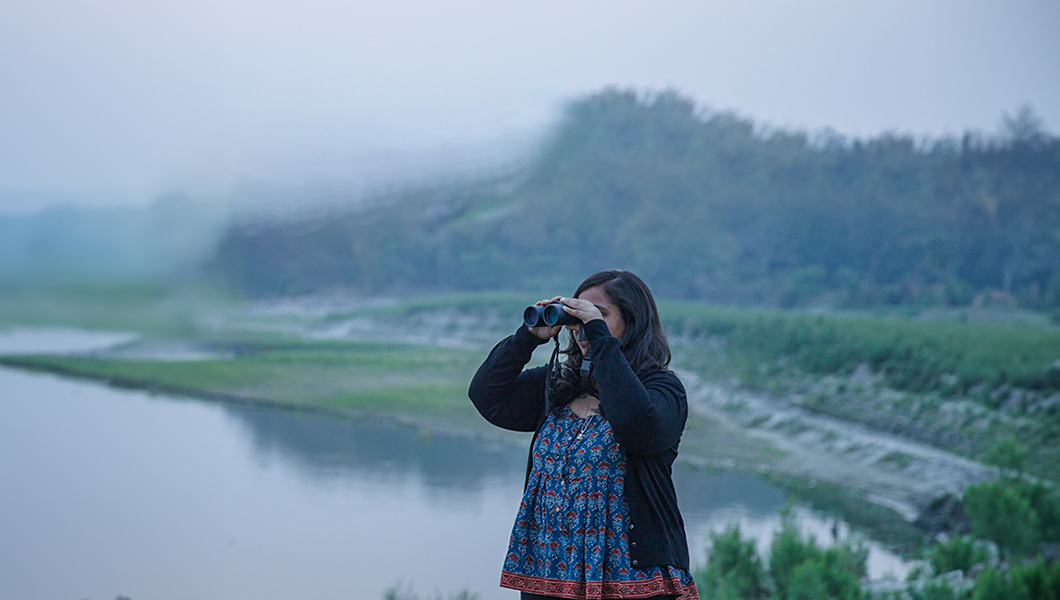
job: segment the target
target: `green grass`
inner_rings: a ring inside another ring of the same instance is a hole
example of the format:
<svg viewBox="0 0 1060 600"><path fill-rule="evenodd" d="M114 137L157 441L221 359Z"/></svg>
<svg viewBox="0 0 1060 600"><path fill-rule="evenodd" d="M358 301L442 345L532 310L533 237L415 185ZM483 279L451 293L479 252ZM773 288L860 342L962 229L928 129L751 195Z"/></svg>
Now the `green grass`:
<svg viewBox="0 0 1060 600"><path fill-rule="evenodd" d="M846 374L862 363L885 376L886 383L893 388L917 392L938 391L948 393L965 392L980 384L992 387L1007 385L1042 391L1060 390L1060 368L1050 368L1060 357L1060 331L1040 329L1017 325L924 321L863 316L828 316L758 309L721 307L685 302L665 302L660 309L670 331L695 336L717 336L725 340L727 354L744 367L785 359L806 372L817 374Z"/></svg>
<svg viewBox="0 0 1060 600"><path fill-rule="evenodd" d="M78 356L25 355L5 357L0 362L32 368L109 381L118 385L179 392L205 396L256 399L278 404L399 414L465 416L474 411L466 397L467 383L483 357L480 353L442 348L361 342L313 342L293 340L274 340L270 343L227 340L219 340L211 344L219 351L235 355L227 360L176 361L121 360Z"/></svg>
<svg viewBox="0 0 1060 600"><path fill-rule="evenodd" d="M0 328L42 326L54 327L61 326L100 330L123 331L169 335L179 335L191 332L199 311L207 304L213 307L229 301L208 290L194 289L179 294L162 286L95 287L91 286L0 286Z"/></svg>
<svg viewBox="0 0 1060 600"><path fill-rule="evenodd" d="M329 316L327 320L341 320L356 316L365 316L383 319L391 319L409 317L420 314L445 310L450 311L461 311L471 315L487 315L491 317L511 318L513 330L520 323L523 310L529 305L547 296L548 292L522 292L500 291L449 294L407 299L397 303L357 309L352 311L335 313Z"/></svg>
<svg viewBox="0 0 1060 600"><path fill-rule="evenodd" d="M811 385L819 375L846 375L863 363L882 377L882 385L905 392L911 400L888 405L879 401L874 384L844 383L834 390L810 390L804 403L811 409L890 430L901 424L902 432L937 445L936 433L962 430L942 417L949 397L961 394L987 408L986 416L965 420L966 435L943 446L977 459L997 435L1017 436L1031 450L1030 471L1053 479L1060 438L1060 415L1042 398L1060 390L1060 369L1050 368L1060 357L1060 331L1016 325L915 320L896 317L825 315L667 301L659 303L664 322L675 339L675 365L709 379L733 382L782 395ZM223 361L167 362L48 356L8 358L22 365L111 381L120 384L197 394L261 399L276 403L347 410L457 416L470 413L465 386L485 353L393 344L310 341L274 333L237 332L219 333L197 326L204 313L238 318L221 327L238 327L247 314L228 298L150 288L0 289L0 325L63 325L142 332L150 339L188 339L234 357ZM401 327L437 327L436 315L467 314L500 337L515 329L525 305L549 293L523 291L437 295L318 316L277 317L279 326L290 320L311 328L322 321L367 318ZM1033 390L1039 411L1018 423L998 411L1012 386Z"/></svg>
<svg viewBox="0 0 1060 600"><path fill-rule="evenodd" d="M980 460L998 436L1016 436L1029 452L1029 471L1038 476L1060 479L1060 409L1046 398L1060 391L1060 369L1051 366L1060 358L1060 331L1011 324L923 321L890 317L825 315L668 302L659 307L669 330L684 339L677 356L680 366L710 378L739 381L742 385L783 395L786 390L815 385L815 377L828 375L847 376L861 363L882 377L881 385L904 392L906 396L889 404L870 381L864 388L854 381L832 391L818 389L807 394L803 404L813 410L908 436ZM956 421L946 412L950 402L963 397L979 403L987 412ZM1000 410L1014 387L1029 391L1029 400ZM895 455L884 461L902 468L905 459ZM1028 405L1037 405L1036 412L1028 412Z"/></svg>

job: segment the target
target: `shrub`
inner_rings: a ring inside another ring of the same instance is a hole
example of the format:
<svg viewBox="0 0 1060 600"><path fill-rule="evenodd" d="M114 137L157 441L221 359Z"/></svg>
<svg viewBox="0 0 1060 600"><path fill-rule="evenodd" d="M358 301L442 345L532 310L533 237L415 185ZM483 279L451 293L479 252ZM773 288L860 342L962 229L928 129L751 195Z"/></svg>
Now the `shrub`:
<svg viewBox="0 0 1060 600"><path fill-rule="evenodd" d="M992 568L987 568L977 577L972 599L977 600L1032 600L1027 589L1021 580L1008 577L1003 571Z"/></svg>
<svg viewBox="0 0 1060 600"><path fill-rule="evenodd" d="M987 553L984 548L977 546L970 537L961 537L955 536L942 543L936 545L928 550L927 559L935 576L958 570L967 575L976 564L985 563L988 559Z"/></svg>
<svg viewBox="0 0 1060 600"><path fill-rule="evenodd" d="M1013 566L1007 573L1000 569L989 568L983 571L976 580L972 600L1060 600L1060 563L1046 564L1040 555L1035 562L1024 566Z"/></svg>
<svg viewBox="0 0 1060 600"><path fill-rule="evenodd" d="M972 522L972 531L974 535L992 540L1008 555L1028 555L1036 549L1039 539L1039 519L1028 498L1023 495L1018 487L1005 480L997 482L983 483L967 487L964 496L964 507Z"/></svg>
<svg viewBox="0 0 1060 600"><path fill-rule="evenodd" d="M956 590L945 581L931 581L926 583L918 589L912 587L909 591L909 600L960 600L968 597L969 593Z"/></svg>
<svg viewBox="0 0 1060 600"><path fill-rule="evenodd" d="M733 523L720 533L714 532L710 533L710 547L708 561L706 567L698 576L697 584L708 598L731 598L743 600L751 600L763 598L767 595L766 575L765 570L757 554L753 539L743 537L738 523Z"/></svg>
<svg viewBox="0 0 1060 600"><path fill-rule="evenodd" d="M387 589L384 593L383 600L420 600L420 597L414 592L412 584L404 585L400 583ZM459 592L442 597L440 593L436 593L432 600L478 600L480 596L467 590L463 590Z"/></svg>
<svg viewBox="0 0 1060 600"><path fill-rule="evenodd" d="M1014 437L1006 437L995 444L987 453L985 457L985 462L999 467L1004 471L1012 471L1016 473L1022 473L1026 471L1028 455L1027 451Z"/></svg>
<svg viewBox="0 0 1060 600"><path fill-rule="evenodd" d="M964 511L971 518L973 535L991 539L1003 550L1010 554L1029 555L1036 551L1040 543L1060 541L1060 496L1040 482L1030 482L1018 477L1006 477L994 482L987 482L968 487L964 495Z"/></svg>
<svg viewBox="0 0 1060 600"><path fill-rule="evenodd" d="M803 537L790 510L782 514L782 526L773 539L769 550L770 562L767 572L756 552L753 540L743 537L737 524L730 525L722 533L712 533L707 565L695 575L702 597L714 600L856 600L866 597L860 587L860 578L864 576L867 551L862 547L847 543L828 548L819 547L812 536Z"/></svg>
<svg viewBox="0 0 1060 600"><path fill-rule="evenodd" d="M1013 568L1010 572L1010 579L1017 582L1018 587L1027 590L1028 597L1032 600L1060 600L1060 563L1054 563L1047 566L1040 554L1034 564Z"/></svg>
<svg viewBox="0 0 1060 600"><path fill-rule="evenodd" d="M803 536L791 514L786 512L782 517L782 527L773 540L770 550L769 573L774 583L777 598L781 600L822 599L849 600L863 597L860 585L860 578L865 576L866 548L849 544L841 544L825 549L818 546L813 536Z"/></svg>

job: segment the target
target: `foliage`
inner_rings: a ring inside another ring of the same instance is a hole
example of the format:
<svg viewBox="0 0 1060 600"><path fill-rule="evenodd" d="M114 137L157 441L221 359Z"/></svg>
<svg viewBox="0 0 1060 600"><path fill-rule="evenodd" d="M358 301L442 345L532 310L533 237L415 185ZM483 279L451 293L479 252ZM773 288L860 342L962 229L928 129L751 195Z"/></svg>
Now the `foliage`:
<svg viewBox="0 0 1060 600"><path fill-rule="evenodd" d="M472 418L473 410L466 398L467 383L481 359L481 353L447 348L366 342L334 342L297 340L278 338L269 341L219 338L209 343L201 342L201 350L214 350L218 359L173 361L131 360L84 356L17 355L0 357L0 363L104 380L117 385L193 395L224 400L245 400L342 411L365 410L387 414L438 415L461 418Z"/></svg>
<svg viewBox="0 0 1060 600"><path fill-rule="evenodd" d="M965 491L964 500L965 509L972 519L972 530L975 535L994 540L1002 550L1019 555L1027 554L1036 549L1037 542L1038 518L1030 504L1029 500L1012 487L987 484L971 486Z"/></svg>
<svg viewBox="0 0 1060 600"><path fill-rule="evenodd" d="M95 286L91 285L71 286L24 286L0 285L0 327L68 326L92 329L162 333L166 334L185 333L191 328L187 316L174 308L172 291L162 286ZM197 299L184 298L184 305L190 308Z"/></svg>
<svg viewBox="0 0 1060 600"><path fill-rule="evenodd" d="M1014 437L1007 437L998 441L995 445L987 454L985 458L985 462L998 466L1002 469L1017 473L1017 474L1025 472L1027 468L1028 452Z"/></svg>
<svg viewBox="0 0 1060 600"><path fill-rule="evenodd" d="M228 229L212 270L245 294L296 294L342 287L375 294L410 290L569 289L591 271L618 266L639 272L660 296L782 306L969 305L1020 306L1047 310L1060 305L1060 284L1054 278L1060 254L1060 139L1045 133L1032 113L1008 122L999 137L923 140L891 134L865 140L762 128L746 117L701 109L690 99L674 92L644 93L611 89L570 102L561 124L528 167L511 178L404 191L351 213L292 223L238 223Z"/></svg>
<svg viewBox="0 0 1060 600"><path fill-rule="evenodd" d="M932 572L936 575L942 575L960 569L965 575L969 574L974 566L980 564L985 564L988 559L987 551L982 547L977 545L971 537L953 536L944 541L929 548L927 552L927 560Z"/></svg>
<svg viewBox="0 0 1060 600"><path fill-rule="evenodd" d="M982 383L992 387L1007 384L1033 389L1060 389L1060 371L1047 367L1060 353L1060 332L1023 327L856 316L829 316L760 309L724 308L688 302L665 302L661 308L669 329L688 335L704 337L717 336L725 340L728 349L745 354L755 363L787 358L806 372L821 374L848 373L861 363L885 375L888 384L898 389L914 391L961 391ZM947 384L944 374L954 374L956 381Z"/></svg>
<svg viewBox="0 0 1060 600"><path fill-rule="evenodd" d="M708 562L705 568L697 577L697 586L706 598L728 598L752 600L766 597L767 591L766 572L755 549L754 539L742 537L738 521L734 522L723 531L710 533L710 546Z"/></svg>
<svg viewBox="0 0 1060 600"><path fill-rule="evenodd" d="M865 562L867 558L867 549L849 544L843 544L821 549L812 535L804 537L790 513L785 513L782 518L782 527L772 541L770 549L769 572L775 587L775 598L781 600L840 599L844 600L861 598L860 580L865 574Z"/></svg>
<svg viewBox="0 0 1060 600"><path fill-rule="evenodd" d="M868 384L908 393L910 407L886 399L872 389L855 392L817 387L821 394L813 409L895 432L978 459L1006 461L1038 475L1052 478L1060 475L1060 404L1049 398L1060 390L1060 371L1055 362L1060 353L1060 331L1012 325L919 320L863 315L828 315L779 310L714 306L686 301L662 301L659 307L669 332L683 341L679 366L726 382L736 376L743 385L784 394L786 384L820 386L819 375L850 377L861 365L881 378ZM991 448L995 436L1019 436L1019 440ZM976 420L966 423L960 411ZM946 406L951 399L961 402L956 406ZM975 402L979 407L961 407Z"/></svg>
<svg viewBox="0 0 1060 600"><path fill-rule="evenodd" d="M767 598L771 600L855 600L865 597L859 582L865 574L866 548L848 543L843 543L827 548L820 547L812 536L803 536L790 512L785 510L781 528L774 537L770 547L768 570L764 569L754 547L754 540L742 538L738 525L731 525L722 532L711 534L711 545L707 566L696 574L697 584L705 597L739 600L755 600Z"/></svg>
<svg viewBox="0 0 1060 600"><path fill-rule="evenodd" d="M967 598L968 594L957 590L944 580L933 580L925 583L918 588L914 586L909 590L909 600L962 600Z"/></svg>
<svg viewBox="0 0 1060 600"><path fill-rule="evenodd" d="M1060 600L1060 563L1046 564L1040 556L1034 563L1012 566L1007 572L989 567L979 574L971 600Z"/></svg>
<svg viewBox="0 0 1060 600"><path fill-rule="evenodd" d="M1033 600L1060 600L1060 563L1045 564L1044 560L1039 556L1033 564L1014 567L1010 573L1011 579L1020 581L1027 590L1029 597Z"/></svg>
<svg viewBox="0 0 1060 600"><path fill-rule="evenodd" d="M387 589L384 593L383 600L420 600L420 596L415 593L411 584L403 585L400 583ZM429 600L479 600L479 595L466 589L443 596L437 591L434 596L429 597Z"/></svg>
<svg viewBox="0 0 1060 600"><path fill-rule="evenodd" d="M1015 557L1031 555L1038 550L1040 542L1060 542L1060 495L1040 482L1031 482L1019 477L1004 477L998 481L982 483L970 486L964 492L964 509L972 521L972 534L994 541L1000 549Z"/></svg>

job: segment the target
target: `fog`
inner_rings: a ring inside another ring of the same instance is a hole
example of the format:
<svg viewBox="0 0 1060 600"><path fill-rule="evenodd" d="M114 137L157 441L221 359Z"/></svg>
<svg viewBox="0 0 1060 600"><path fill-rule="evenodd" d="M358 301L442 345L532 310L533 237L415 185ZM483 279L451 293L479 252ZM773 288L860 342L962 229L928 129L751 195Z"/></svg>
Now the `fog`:
<svg viewBox="0 0 1060 600"><path fill-rule="evenodd" d="M956 1L865 3L827 2L539 2L517 5L465 0L443 3L403 0L392 2L197 0L164 2L43 0L31 2L0 1L0 213L25 213L56 205L103 206L147 205L160 195L179 192L203 199L256 185L329 185L354 188L454 172L499 168L518 159L552 123L564 101L613 85L647 90L671 87L714 109L731 109L772 126L811 130L829 127L847 135L869 136L893 130L924 135L958 134L968 129L994 130L1002 114L1031 104L1051 131L1060 123L1060 80L1054 72L1060 52L1060 5L1050 0L1025 0L1005 3Z"/></svg>

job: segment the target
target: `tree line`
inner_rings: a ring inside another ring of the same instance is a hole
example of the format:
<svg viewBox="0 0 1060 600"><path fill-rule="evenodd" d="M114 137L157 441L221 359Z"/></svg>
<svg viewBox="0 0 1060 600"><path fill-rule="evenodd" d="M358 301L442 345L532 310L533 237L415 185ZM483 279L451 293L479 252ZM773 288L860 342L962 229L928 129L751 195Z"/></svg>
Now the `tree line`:
<svg viewBox="0 0 1060 600"><path fill-rule="evenodd" d="M300 294L340 288L368 294L442 290L567 290L592 271L616 267L637 271L660 296L781 306L869 307L890 304L950 305L989 304L1037 309L1060 308L1060 139L1046 132L1029 107L1004 118L1001 134L926 139L892 133L865 140L763 127L734 113L704 111L691 99L674 92L648 94L609 89L568 103L561 123L525 168L503 178L407 191L370 207L299 222L233 223L220 245L210 271L249 295Z"/></svg>

